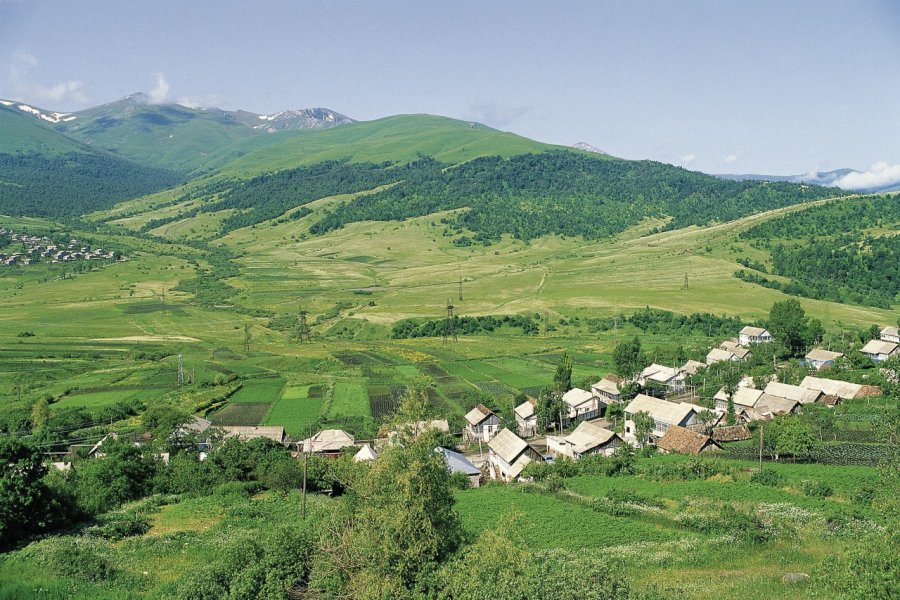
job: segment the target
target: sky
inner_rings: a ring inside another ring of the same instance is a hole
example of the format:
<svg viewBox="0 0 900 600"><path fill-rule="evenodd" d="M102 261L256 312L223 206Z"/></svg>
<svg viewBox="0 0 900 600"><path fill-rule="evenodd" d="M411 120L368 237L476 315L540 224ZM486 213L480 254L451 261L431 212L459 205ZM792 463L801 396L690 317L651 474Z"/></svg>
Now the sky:
<svg viewBox="0 0 900 600"><path fill-rule="evenodd" d="M51 110L70 111L109 102L140 90L158 101L267 113L322 105L362 121L403 113L430 113L479 122L545 142L569 145L584 141L622 158L658 160L711 173L796 174L847 167L863 170L868 182L900 177L900 1L598 1L586 2L424 1L407 2L178 0L174 1L0 0L0 95Z"/></svg>

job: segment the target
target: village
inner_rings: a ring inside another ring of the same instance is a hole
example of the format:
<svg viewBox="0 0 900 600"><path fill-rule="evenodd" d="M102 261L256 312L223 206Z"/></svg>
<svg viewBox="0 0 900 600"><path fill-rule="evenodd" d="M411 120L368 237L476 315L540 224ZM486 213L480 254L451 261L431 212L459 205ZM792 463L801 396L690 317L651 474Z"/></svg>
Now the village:
<svg viewBox="0 0 900 600"><path fill-rule="evenodd" d="M652 363L628 381L611 373L590 386L589 390L573 387L561 394L559 410L542 427L538 420L538 398L529 397L513 408L514 422L505 418L481 402L466 412L462 431L452 431L448 418L382 425L375 440L359 440L343 429L324 429L305 439L293 440L280 425L242 426L215 425L208 419L194 414L171 433L170 443L184 440L198 452L201 462L218 443L233 437L247 442L262 438L281 446L297 460L310 456L332 459L351 455L354 462L374 461L384 447L397 444L400 431L415 438L430 430L441 442L434 450L441 454L449 474L466 478L472 488L489 481L513 482L529 480L529 465L579 460L590 455L612 456L624 448L651 449L658 452L698 455L722 451L729 444L751 439L753 425L803 413L805 406L818 405L832 409L840 404L884 395L881 388L829 378L828 373L842 365L843 354L815 347L799 362L809 371L798 386L780 382L774 372L766 378L743 376L733 386L724 386L710 399L700 399L686 381L714 364L727 362L737 368L751 357L755 347L775 341L765 328L746 326L735 339L728 339L709 351L704 362L689 360L678 368ZM900 355L900 334L895 326L882 327L877 338L865 343L859 351L876 365ZM112 432L93 444L72 445L67 452L47 453L57 470L70 471L73 457L103 458L103 443L120 437ZM131 440L137 447L151 441L149 432ZM168 451L156 457L168 465ZM626 397L625 389L641 391Z"/></svg>
<svg viewBox="0 0 900 600"><path fill-rule="evenodd" d="M46 236L39 236L22 233L0 226L0 242L5 241L5 244L0 244L0 248L5 250L7 246L15 245L17 251L11 252L0 252L0 265L7 266L28 266L43 262L54 263L100 260L117 260L121 257L115 252L80 244L77 239L72 238L65 242L55 241Z"/></svg>

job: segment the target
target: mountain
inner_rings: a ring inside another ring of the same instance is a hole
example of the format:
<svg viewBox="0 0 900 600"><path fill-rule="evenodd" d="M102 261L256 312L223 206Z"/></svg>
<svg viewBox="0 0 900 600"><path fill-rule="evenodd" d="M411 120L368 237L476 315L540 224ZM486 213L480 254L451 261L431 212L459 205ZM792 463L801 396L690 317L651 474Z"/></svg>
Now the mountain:
<svg viewBox="0 0 900 600"><path fill-rule="evenodd" d="M241 110L228 113L240 122L252 128L269 132L304 129L323 129L355 122L354 120L344 115L326 108L308 108L297 110L289 110L269 115L263 115Z"/></svg>
<svg viewBox="0 0 900 600"><path fill-rule="evenodd" d="M743 181L748 180L799 183L805 183L830 187L839 187L839 180L849 174L860 173L860 171L849 168L843 168L824 172L815 172L799 175L780 176L755 174L718 174L717 177L734 181ZM894 182L886 185L855 189L859 191L869 193L900 191L900 183Z"/></svg>
<svg viewBox="0 0 900 600"><path fill-rule="evenodd" d="M58 118L59 113L52 113L26 105L5 100L0 100L0 153L16 154L21 153L59 154L71 152L90 152L89 148L48 127L46 119L42 120L41 116L49 119Z"/></svg>
<svg viewBox="0 0 900 600"><path fill-rule="evenodd" d="M586 151L598 154L608 155L608 153L586 142L579 142L572 145L573 148Z"/></svg>

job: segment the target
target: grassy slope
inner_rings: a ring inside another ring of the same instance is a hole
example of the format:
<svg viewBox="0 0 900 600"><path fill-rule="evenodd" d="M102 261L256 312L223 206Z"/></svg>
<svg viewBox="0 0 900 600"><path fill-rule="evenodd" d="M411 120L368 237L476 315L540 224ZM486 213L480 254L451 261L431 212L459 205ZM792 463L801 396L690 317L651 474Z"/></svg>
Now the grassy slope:
<svg viewBox="0 0 900 600"><path fill-rule="evenodd" d="M63 154L71 152L87 153L92 151L82 144L56 132L30 116L24 114L16 109L0 105L0 153L8 153L12 154L32 152L51 155Z"/></svg>

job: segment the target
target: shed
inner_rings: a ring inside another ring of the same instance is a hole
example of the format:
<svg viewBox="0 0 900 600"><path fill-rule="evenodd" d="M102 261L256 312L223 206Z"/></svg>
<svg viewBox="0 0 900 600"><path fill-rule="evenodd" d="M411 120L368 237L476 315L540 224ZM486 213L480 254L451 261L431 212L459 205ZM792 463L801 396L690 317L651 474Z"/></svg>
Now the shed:
<svg viewBox="0 0 900 600"><path fill-rule="evenodd" d="M703 452L707 452L721 449L721 446L714 440L710 436L675 425L669 427L665 434L657 443L657 447L664 452L673 452L683 454L697 455Z"/></svg>
<svg viewBox="0 0 900 600"><path fill-rule="evenodd" d="M764 391L766 394L794 400L802 404L807 404L815 402L824 394L819 390L777 382L769 382Z"/></svg>
<svg viewBox="0 0 900 600"><path fill-rule="evenodd" d="M870 340L860 351L876 362L883 362L894 356L900 354L900 344L881 340Z"/></svg>
<svg viewBox="0 0 900 600"><path fill-rule="evenodd" d="M355 446L354 436L342 430L336 429L326 429L319 432L307 439L300 442L303 452L319 454L332 457L338 456L343 448Z"/></svg>
<svg viewBox="0 0 900 600"><path fill-rule="evenodd" d="M748 427L744 424L722 427L713 428L711 437L716 441L721 443L726 442L741 441L751 439L752 435Z"/></svg>
<svg viewBox="0 0 900 600"><path fill-rule="evenodd" d="M434 450L442 455L447 469L451 474L462 473L466 475L469 479L471 487L476 488L480 486L481 475L481 471L470 462L465 456L458 452L443 447L439 447Z"/></svg>
<svg viewBox="0 0 900 600"><path fill-rule="evenodd" d="M801 383L801 387L818 390L824 394L837 396L845 400L849 400L859 397L862 390L863 386L858 384L843 381L807 376Z"/></svg>

